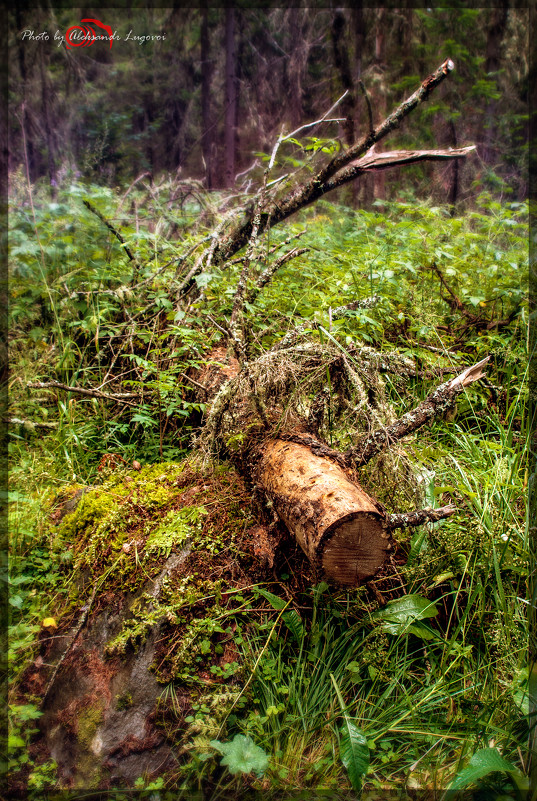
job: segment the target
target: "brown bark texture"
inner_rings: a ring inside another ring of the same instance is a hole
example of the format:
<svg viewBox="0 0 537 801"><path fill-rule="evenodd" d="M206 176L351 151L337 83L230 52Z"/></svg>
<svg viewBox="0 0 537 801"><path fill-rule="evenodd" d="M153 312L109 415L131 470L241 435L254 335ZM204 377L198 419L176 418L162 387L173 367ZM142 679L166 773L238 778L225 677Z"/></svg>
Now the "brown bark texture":
<svg viewBox="0 0 537 801"><path fill-rule="evenodd" d="M311 562L322 571L323 577L338 584L353 586L374 573L384 562L390 542L382 507L366 494L358 484L350 480L341 467L325 458L314 455L308 447L289 441L276 439L268 441L262 449L257 471L258 482L280 518L285 524Z"/></svg>

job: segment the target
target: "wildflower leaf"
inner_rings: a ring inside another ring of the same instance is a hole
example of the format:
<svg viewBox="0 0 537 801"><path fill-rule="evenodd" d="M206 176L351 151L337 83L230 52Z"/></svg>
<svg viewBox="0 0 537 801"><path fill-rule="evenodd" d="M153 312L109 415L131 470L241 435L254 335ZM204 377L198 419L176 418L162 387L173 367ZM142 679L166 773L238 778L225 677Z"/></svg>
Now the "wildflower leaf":
<svg viewBox="0 0 537 801"><path fill-rule="evenodd" d="M467 766L458 773L448 789L448 797L450 797L453 793L474 783L493 772L500 772L513 773L517 772L516 767L511 763L503 758L496 748L484 748L473 754Z"/></svg>
<svg viewBox="0 0 537 801"><path fill-rule="evenodd" d="M355 724L350 717L345 716L343 725L340 729L340 755L342 763L346 769L352 786L355 791L359 791L361 787L362 778L366 773L369 766L369 750L366 737L362 732Z"/></svg>
<svg viewBox="0 0 537 801"><path fill-rule="evenodd" d="M253 773L258 777L263 775L268 765L269 760L268 756L262 748L256 745L250 737L238 734L229 742L222 742L218 740L212 740L210 745L222 754L224 758L221 761L221 765L226 766L231 774L242 773Z"/></svg>
<svg viewBox="0 0 537 801"><path fill-rule="evenodd" d="M426 639L431 639L435 634L428 626L415 622L428 618L436 616L438 611L434 603L417 594L410 594L402 598L391 601L382 609L372 615L373 619L383 619L383 629L391 634L411 633Z"/></svg>

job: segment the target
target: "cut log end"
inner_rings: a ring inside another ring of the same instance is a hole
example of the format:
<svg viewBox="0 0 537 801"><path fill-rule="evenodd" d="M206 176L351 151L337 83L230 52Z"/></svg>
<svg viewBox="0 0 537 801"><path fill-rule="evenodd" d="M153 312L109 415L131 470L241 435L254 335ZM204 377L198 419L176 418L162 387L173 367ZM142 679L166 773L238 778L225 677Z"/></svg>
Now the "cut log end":
<svg viewBox="0 0 537 801"><path fill-rule="evenodd" d="M385 530L380 515L366 514L358 514L347 520L340 522L325 534L325 543L322 552L322 568L325 578L338 584L349 586L355 586L364 579L373 575L385 561L389 543L389 537Z"/></svg>
<svg viewBox="0 0 537 801"><path fill-rule="evenodd" d="M390 536L385 524L385 516L377 503L356 483L351 480L340 466L314 454L305 445L283 440L270 440L263 445L258 465L258 479L279 517L283 521L313 565L330 581L340 585L355 586L362 580L373 575L384 562L390 542Z"/></svg>

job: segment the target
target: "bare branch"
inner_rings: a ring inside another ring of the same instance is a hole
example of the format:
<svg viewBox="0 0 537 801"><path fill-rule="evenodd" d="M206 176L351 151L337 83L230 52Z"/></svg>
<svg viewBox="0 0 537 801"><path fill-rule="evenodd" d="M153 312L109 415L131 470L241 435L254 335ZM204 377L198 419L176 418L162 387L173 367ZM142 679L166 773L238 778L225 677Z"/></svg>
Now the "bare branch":
<svg viewBox="0 0 537 801"><path fill-rule="evenodd" d="M58 423L52 422L42 422L32 421L15 417L10 417L1 421L10 425L21 425L30 430L32 430L38 427L41 428L57 428Z"/></svg>
<svg viewBox="0 0 537 801"><path fill-rule="evenodd" d="M83 202L86 207L103 222L103 223L113 234L121 244L127 256L135 265L137 269L141 268L135 257L127 245L125 240L121 234L104 216L89 200L84 199Z"/></svg>
<svg viewBox="0 0 537 801"><path fill-rule="evenodd" d="M253 303L257 297L262 288L268 284L274 275L281 266L287 262L304 254L309 252L309 248L294 248L273 261L259 276L254 288L247 297L248 302Z"/></svg>
<svg viewBox="0 0 537 801"><path fill-rule="evenodd" d="M414 409L401 417L392 424L360 438L356 445L345 453L345 459L348 464L357 467L365 465L378 453L424 425L430 423L435 417L440 416L453 406L458 396L466 386L483 376L483 368L490 358L486 358L469 368L453 379L436 388L431 394Z"/></svg>
<svg viewBox="0 0 537 801"><path fill-rule="evenodd" d="M271 207L262 220L262 229L276 225L300 209L313 202L329 191L327 184L332 177L349 164L367 153L375 143L382 139L401 123L419 104L427 99L435 87L439 85L454 68L453 62L448 59L439 66L437 70L426 78L415 92L398 106L376 129L347 149L335 155L329 163L322 168L301 187L290 192ZM246 220L234 228L219 243L214 255L214 263L221 263L231 257L249 241L253 226L253 213ZM329 188L334 188L338 183Z"/></svg>
<svg viewBox="0 0 537 801"><path fill-rule="evenodd" d="M81 387L71 386L57 382L51 382L35 382L26 384L30 388L49 389L57 389L69 392L72 392L96 398L124 402L128 399L140 398L140 393L120 393L108 394L96 389L89 389Z"/></svg>
<svg viewBox="0 0 537 801"><path fill-rule="evenodd" d="M415 527L427 522L436 522L440 520L445 519L457 512L457 507L452 504L435 509L429 507L409 513L388 514L386 517L386 524L388 529L392 530L398 528Z"/></svg>
<svg viewBox="0 0 537 801"><path fill-rule="evenodd" d="M347 313L353 311L360 309L367 309L372 308L379 302L379 296L374 295L370 297L354 301L346 305L338 307L334 309L330 309L332 320L336 320L347 316Z"/></svg>

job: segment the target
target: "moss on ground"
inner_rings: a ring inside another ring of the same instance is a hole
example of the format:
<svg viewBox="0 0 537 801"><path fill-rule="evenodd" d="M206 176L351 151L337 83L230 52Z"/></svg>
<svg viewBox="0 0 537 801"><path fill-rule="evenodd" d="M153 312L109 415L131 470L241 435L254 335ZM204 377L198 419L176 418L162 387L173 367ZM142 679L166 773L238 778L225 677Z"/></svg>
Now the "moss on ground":
<svg viewBox="0 0 537 801"><path fill-rule="evenodd" d="M253 553L250 530L254 521L250 511L250 499L239 476L230 468L221 466L209 472L192 462L150 465L138 471L118 467L101 484L81 493L77 507L62 517L56 511L52 516L54 550L73 553L66 584L71 602L79 603L97 589L91 615L114 605L120 610L121 628L106 645L107 656L116 656L143 644L151 633L159 632L153 669L161 682L177 681L192 686L205 687L208 681L217 685L230 679L240 671L233 640L240 635L241 609L252 605L240 592L263 576ZM69 489L60 500L74 497Z"/></svg>

